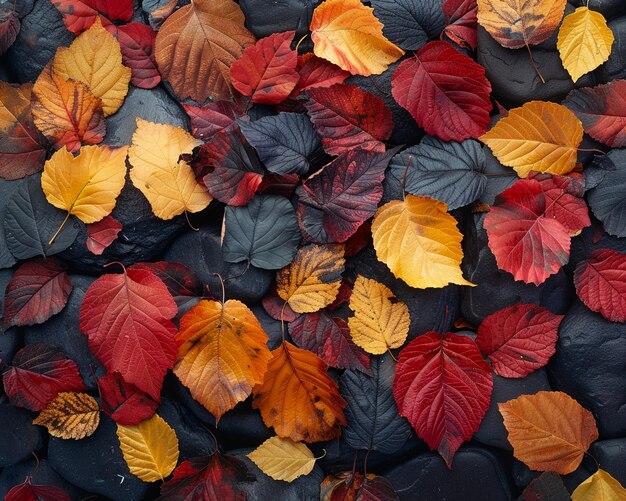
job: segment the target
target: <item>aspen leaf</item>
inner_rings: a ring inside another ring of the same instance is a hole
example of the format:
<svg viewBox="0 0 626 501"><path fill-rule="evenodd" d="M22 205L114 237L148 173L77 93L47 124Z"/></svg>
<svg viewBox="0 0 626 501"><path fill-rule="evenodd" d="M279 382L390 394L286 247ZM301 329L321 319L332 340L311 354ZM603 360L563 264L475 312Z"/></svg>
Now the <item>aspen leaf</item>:
<svg viewBox="0 0 626 501"><path fill-rule="evenodd" d="M383 354L389 349L401 347L405 341L408 334L410 322L409 311L405 303L397 301L392 302L393 294L385 285L359 275L355 282L350 299L350 307L354 312L354 316L349 317L348 323L353 341L359 346L369 353L377 355Z"/></svg>
<svg viewBox="0 0 626 501"><path fill-rule="evenodd" d="M527 177L531 171L535 171L562 175L570 172L575 168L577 157L577 149L582 141L583 133L582 124L568 108L556 103L537 101L530 101L521 107L510 110L508 116L500 119L493 128L483 135L479 139L486 144L501 163L514 169L520 177Z"/></svg>
<svg viewBox="0 0 626 501"><path fill-rule="evenodd" d="M316 56L326 59L354 75L368 76L383 73L389 65L396 62L405 52L385 38L382 31L383 25L374 15L372 8L364 6L360 0L325 0L314 10L310 26L311 36L314 43L314 52Z"/></svg>
<svg viewBox="0 0 626 501"><path fill-rule="evenodd" d="M599 468L598 471L589 477L576 488L572 494L572 501L618 501L626 499L626 489L612 476L607 472Z"/></svg>
<svg viewBox="0 0 626 501"><path fill-rule="evenodd" d="M149 201L153 212L159 218L167 220L185 212L199 212L208 206L212 199L204 186L196 181L193 171L189 164L180 158L181 154L189 153L202 142L194 138L182 128L150 122L137 117L137 128L132 138L132 144L129 149L129 160L131 164L130 179Z"/></svg>
<svg viewBox="0 0 626 501"><path fill-rule="evenodd" d="M554 471L560 474L572 473L580 464L590 444L598 438L598 432L593 415L567 394L556 391L542 391L532 395L525 395L498 405L506 426L509 441L513 447L514 456L533 470L544 471Z"/></svg>
<svg viewBox="0 0 626 501"><path fill-rule="evenodd" d="M331 304L337 296L341 283L341 275L344 270L344 247L340 245L319 245L311 244L299 249L297 254L292 263L277 273L277 291L280 297L297 313L311 313L319 310Z"/></svg>
<svg viewBox="0 0 626 501"><path fill-rule="evenodd" d="M60 392L40 413L32 423L38 425L45 426L51 435L58 438L78 440L92 435L98 427L100 420L100 411L98 403L95 399L86 393Z"/></svg>
<svg viewBox="0 0 626 501"><path fill-rule="evenodd" d="M302 442L294 442L292 439L275 436L268 439L253 451L246 456L258 466L261 471L275 480L279 480L290 482L303 475L309 474L313 469L316 459L308 448Z"/></svg>
<svg viewBox="0 0 626 501"><path fill-rule="evenodd" d="M102 104L104 115L108 116L116 112L122 104L128 91L128 86L131 76L131 70L123 65L121 51L118 41L103 27L99 17L91 27L76 38L69 47L62 47L58 49L53 61L53 72L67 80L71 79L86 84L94 95L102 100Z"/></svg>
<svg viewBox="0 0 626 501"><path fill-rule="evenodd" d="M565 17L558 33L557 46L563 65L575 82L583 75L595 69L608 59L614 39L613 31L607 26L606 19L598 12L591 11L588 7L579 7L571 14Z"/></svg>
<svg viewBox="0 0 626 501"><path fill-rule="evenodd" d="M132 473L145 482L152 482L165 479L175 468L179 457L178 440L175 432L162 417L155 415L137 425L117 425L117 434L124 459Z"/></svg>
<svg viewBox="0 0 626 501"><path fill-rule="evenodd" d="M461 245L462 235L458 230L456 221L447 211L447 204L431 198L407 195L404 201L392 201L379 208L372 223L372 233L374 245L378 259L387 265L396 277L402 279L409 285L416 288L443 287L451 283L462 285L475 285L463 278L460 266L463 255Z"/></svg>

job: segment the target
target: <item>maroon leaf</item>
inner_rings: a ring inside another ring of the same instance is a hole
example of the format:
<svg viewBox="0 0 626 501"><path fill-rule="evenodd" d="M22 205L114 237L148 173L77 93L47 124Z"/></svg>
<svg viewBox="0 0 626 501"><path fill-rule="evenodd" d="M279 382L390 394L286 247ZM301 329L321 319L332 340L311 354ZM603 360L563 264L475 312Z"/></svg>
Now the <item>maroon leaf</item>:
<svg viewBox="0 0 626 501"><path fill-rule="evenodd" d="M62 310L65 306L72 289L72 285L63 265L52 257L47 259L37 259L23 264L16 270L6 288L3 318L3 324L5 329L12 326L20 326L38 324L42 323Z"/></svg>
<svg viewBox="0 0 626 501"><path fill-rule="evenodd" d="M161 261L152 263L137 263L132 266L133 269L144 269L152 272L163 281L180 310L183 306L188 306L191 301L200 298L203 294L203 286L194 271L182 264L174 262Z"/></svg>
<svg viewBox="0 0 626 501"><path fill-rule="evenodd" d="M314 313L301 315L289 324L289 332L292 338L299 347L314 352L330 366L341 369L355 369L370 374L370 362L368 354L352 341L349 328L346 322L339 318L332 318L324 311L319 311Z"/></svg>
<svg viewBox="0 0 626 501"><path fill-rule="evenodd" d="M599 249L592 252L587 260L579 262L574 273L574 282L578 296L588 308L603 315L607 320L615 322L626 322L626 255L620 253L610 249Z"/></svg>
<svg viewBox="0 0 626 501"><path fill-rule="evenodd" d="M101 255L104 251L117 237L122 228L122 224L110 215L97 222L87 225L87 237L86 246L89 251L96 255Z"/></svg>
<svg viewBox="0 0 626 501"><path fill-rule="evenodd" d="M339 290L336 297L334 301L326 307L327 310L332 311L336 310L338 308L343 304L348 302L352 294L352 285L347 279L343 278L341 282Z"/></svg>
<svg viewBox="0 0 626 501"><path fill-rule="evenodd" d="M393 129L393 120L391 112L382 99L351 84L336 84L327 88L310 88L307 92L308 98L303 102L317 131L322 137L322 145L326 152L332 155L339 155L358 147L363 149L381 153L385 151L385 146L382 141L388 140Z"/></svg>
<svg viewBox="0 0 626 501"><path fill-rule="evenodd" d="M77 35L88 29L95 21L99 17L102 23L105 28L113 28L113 21L120 21L127 22L131 19L133 12L133 0L55 0L51 3L61 12L65 24L68 30Z"/></svg>
<svg viewBox="0 0 626 501"><path fill-rule="evenodd" d="M368 245L371 241L371 220L368 220L360 226L357 230L345 243L345 249L344 253L346 257L350 257L356 255Z"/></svg>
<svg viewBox="0 0 626 501"><path fill-rule="evenodd" d="M205 140L209 139L222 130L227 129L234 124L237 117L243 115L243 108L239 103L227 101L208 102L202 106L196 106L185 104L182 105L189 117L191 122L192 135L198 139Z"/></svg>
<svg viewBox="0 0 626 501"><path fill-rule="evenodd" d="M491 360L495 373L502 377L513 378L523 378L535 370L545 365L555 352L555 345L558 338L557 332L563 316L554 314L545 308L531 304L519 304L498 310L484 319L479 327L476 343L481 352Z"/></svg>
<svg viewBox="0 0 626 501"><path fill-rule="evenodd" d="M358 501L399 501L399 497L390 482L381 476L378 476L372 479L366 478L361 488L358 493Z"/></svg>
<svg viewBox="0 0 626 501"><path fill-rule="evenodd" d="M70 496L62 489L56 486L48 485L40 485L32 484L32 478L29 476L23 483L15 486L6 494L5 501L71 501Z"/></svg>
<svg viewBox="0 0 626 501"><path fill-rule="evenodd" d="M446 0L443 5L443 9L447 24L442 33L442 37L445 33L451 40L464 47L469 47L475 50L477 45L477 11L478 9L476 0Z"/></svg>
<svg viewBox="0 0 626 501"><path fill-rule="evenodd" d="M292 322L299 317L299 314L295 313L287 303L283 299L279 297L276 291L275 285L266 296L262 300L262 305L268 315L274 319L279 321L283 320L286 322Z"/></svg>
<svg viewBox="0 0 626 501"><path fill-rule="evenodd" d="M324 59L318 57L311 53L307 53L298 57L297 70L299 74L299 80L290 97L296 97L303 91L314 88L318 88L329 87L335 84L343 83L351 74L344 70Z"/></svg>
<svg viewBox="0 0 626 501"><path fill-rule="evenodd" d="M14 42L20 29L20 21L13 11L5 8L0 8L0 55L3 55Z"/></svg>
<svg viewBox="0 0 626 501"><path fill-rule="evenodd" d="M11 404L34 411L40 411L61 392L84 391L85 388L76 363L66 358L59 349L40 343L27 345L15 354L12 361L12 365L5 369L3 375L4 388Z"/></svg>
<svg viewBox="0 0 626 501"><path fill-rule="evenodd" d="M559 474L552 472L543 472L540 476L532 480L528 486L526 487L517 501L534 501L567 500L571 499L569 494Z"/></svg>
<svg viewBox="0 0 626 501"><path fill-rule="evenodd" d="M295 190L301 178L296 173L282 174L268 172L264 177L262 183L259 185L258 192L262 193L281 195L290 198Z"/></svg>
<svg viewBox="0 0 626 501"><path fill-rule="evenodd" d="M98 387L101 398L101 406L102 410L118 423L124 425L134 425L154 415L159 403L143 391L139 390L135 385L125 382L119 371L109 374L107 374L98 380Z"/></svg>
<svg viewBox="0 0 626 501"><path fill-rule="evenodd" d="M429 134L434 135L446 141L461 141L468 138L476 138L485 133L489 125L491 105L489 97L492 88L485 75L485 69L467 56L460 53L447 43L436 41L427 44L417 51L414 57L402 61L395 71L392 78L392 94L396 101L411 114L418 124Z"/></svg>
<svg viewBox="0 0 626 501"><path fill-rule="evenodd" d="M123 64L131 69L131 82L134 86L147 89L151 89L160 83L161 77L157 69L154 53L154 46L156 34L150 26L137 22L118 27L117 36L121 49Z"/></svg>

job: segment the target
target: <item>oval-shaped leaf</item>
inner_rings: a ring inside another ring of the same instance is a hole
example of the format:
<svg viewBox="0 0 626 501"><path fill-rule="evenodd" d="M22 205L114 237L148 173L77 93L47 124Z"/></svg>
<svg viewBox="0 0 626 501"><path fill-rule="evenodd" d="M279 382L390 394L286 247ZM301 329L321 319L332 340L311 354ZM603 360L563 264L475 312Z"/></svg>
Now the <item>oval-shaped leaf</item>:
<svg viewBox="0 0 626 501"><path fill-rule="evenodd" d="M303 443L295 442L288 438L283 438L276 436L268 439L253 451L246 456L258 466L261 471L275 480L281 480L287 482L291 482L300 476L309 474L313 469L316 459L308 448Z"/></svg>
<svg viewBox="0 0 626 501"><path fill-rule="evenodd" d="M93 397L86 393L60 392L39 414L32 424L45 426L51 435L58 438L78 440L92 435L96 430L100 421L100 411L98 403Z"/></svg>

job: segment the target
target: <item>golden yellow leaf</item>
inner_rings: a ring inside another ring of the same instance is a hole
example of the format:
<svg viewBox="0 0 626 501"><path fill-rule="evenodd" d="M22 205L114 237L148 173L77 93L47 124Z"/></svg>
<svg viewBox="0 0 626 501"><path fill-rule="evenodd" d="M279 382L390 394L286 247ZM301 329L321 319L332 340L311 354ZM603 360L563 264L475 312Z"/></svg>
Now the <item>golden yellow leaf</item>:
<svg viewBox="0 0 626 501"><path fill-rule="evenodd" d="M354 284L349 305L355 314L347 319L353 341L367 352L376 355L382 354L392 348L398 348L402 346L408 334L410 323L409 311L407 305L400 301L392 302L393 294L385 285L371 279L358 275Z"/></svg>
<svg viewBox="0 0 626 501"><path fill-rule="evenodd" d="M117 425L117 434L124 459L132 473L145 482L151 482L162 480L170 474L176 466L179 454L177 437L175 432L159 415L155 414L150 418L143 421L137 425Z"/></svg>
<svg viewBox="0 0 626 501"><path fill-rule="evenodd" d="M182 317L177 341L181 343L174 368L174 372L183 384L190 389L192 396L214 415L217 423L223 414L250 395L253 387L263 381L271 354L266 345L268 337L257 319L247 306L237 300L228 300L223 304L216 301L201 300Z"/></svg>
<svg viewBox="0 0 626 501"><path fill-rule="evenodd" d="M583 126L575 114L566 107L556 103L537 101L530 101L521 107L510 110L508 116L500 119L493 128L479 138L486 144L501 163L514 169L520 177L527 177L531 171L535 171L561 175L571 172L576 167L577 151L583 137Z"/></svg>
<svg viewBox="0 0 626 501"><path fill-rule="evenodd" d="M122 104L128 91L128 86L131 76L131 70L123 65L121 51L118 41L108 32L103 28L99 16L93 25L77 37L68 48L62 47L58 49L53 60L53 71L65 79L75 80L86 84L94 95L101 99L104 115L108 116L116 112Z"/></svg>
<svg viewBox="0 0 626 501"><path fill-rule="evenodd" d="M58 438L78 440L93 434L99 425L100 419L100 411L98 403L95 399L86 393L66 392L60 392L40 413L32 423L38 425L45 426L51 435Z"/></svg>
<svg viewBox="0 0 626 501"><path fill-rule="evenodd" d="M314 10L310 26L311 36L314 43L314 54L328 60L350 73L366 76L383 73L388 67L403 55L404 51L385 38L382 31L383 25L374 15L372 8L364 6L360 0L325 0Z"/></svg>
<svg viewBox="0 0 626 501"><path fill-rule="evenodd" d="M598 432L593 415L567 394L557 391L542 391L532 395L525 395L498 405L508 433L508 439L513 447L514 456L533 470L544 471L553 471L560 474L568 474L577 469L586 451L591 443L598 438Z"/></svg>
<svg viewBox="0 0 626 501"><path fill-rule="evenodd" d="M462 235L458 230L456 221L447 211L447 204L428 197L407 195L405 201L392 201L379 208L374 217L372 228L373 243L378 259L387 265L395 276L403 280L409 285L416 288L443 287L451 283L461 285L475 285L463 278L460 266L463 256L461 245Z"/></svg>
<svg viewBox="0 0 626 501"><path fill-rule="evenodd" d="M203 143L179 127L156 123L137 118L137 128L132 138L132 144L129 150L129 161L132 166L130 173L131 181L147 198L155 215L162 219L167 220L185 212L199 212L208 206L212 199L204 185L198 183L189 164L183 160L179 160L181 154L192 152L193 148Z"/></svg>
<svg viewBox="0 0 626 501"><path fill-rule="evenodd" d="M606 20L601 13L592 11L585 7L579 7L571 14L565 17L558 33L557 45L563 65L575 82L583 75L595 69L607 60L611 52L614 36L607 24Z"/></svg>
<svg viewBox="0 0 626 501"><path fill-rule="evenodd" d="M588 478L577 487L572 494L572 501L622 501L626 500L626 489L613 477L606 471L600 469Z"/></svg>
<svg viewBox="0 0 626 501"><path fill-rule="evenodd" d="M246 456L258 466L261 471L275 480L281 480L287 482L291 482L300 476L309 474L313 469L316 459L308 448L302 442L294 442L292 439L275 436L268 439L259 446L253 451Z"/></svg>
<svg viewBox="0 0 626 501"><path fill-rule="evenodd" d="M292 263L277 273L277 291L280 297L297 313L310 313L320 310L334 301L338 293L341 283L341 275L344 270L344 246L336 244L328 245L321 245L311 244L300 248Z"/></svg>

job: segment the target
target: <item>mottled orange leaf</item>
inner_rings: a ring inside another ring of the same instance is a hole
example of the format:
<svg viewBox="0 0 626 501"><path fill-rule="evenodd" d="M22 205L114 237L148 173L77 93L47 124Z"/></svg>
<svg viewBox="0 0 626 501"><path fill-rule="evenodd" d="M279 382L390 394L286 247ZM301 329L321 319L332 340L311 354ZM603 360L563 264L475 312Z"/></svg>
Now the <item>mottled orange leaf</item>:
<svg viewBox="0 0 626 501"><path fill-rule="evenodd" d="M66 439L80 439L92 435L98 427L100 419L100 411L98 403L93 397L86 393L61 392L43 409L33 423L39 425L47 427L50 434L55 437Z"/></svg>

